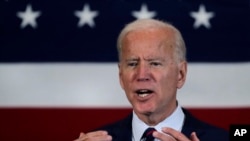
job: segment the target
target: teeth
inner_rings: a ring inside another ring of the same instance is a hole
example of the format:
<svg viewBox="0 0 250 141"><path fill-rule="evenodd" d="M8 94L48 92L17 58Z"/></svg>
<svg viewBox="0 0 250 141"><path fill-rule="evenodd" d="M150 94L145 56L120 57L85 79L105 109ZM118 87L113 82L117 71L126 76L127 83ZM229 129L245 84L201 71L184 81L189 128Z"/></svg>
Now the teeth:
<svg viewBox="0 0 250 141"><path fill-rule="evenodd" d="M141 93L145 93L149 90L142 90L138 91Z"/></svg>
<svg viewBox="0 0 250 141"><path fill-rule="evenodd" d="M150 94L139 94L140 97L145 97Z"/></svg>
<svg viewBox="0 0 250 141"><path fill-rule="evenodd" d="M137 90L136 92L138 96L143 98L151 94L152 93L154 92L152 90L144 89L139 89L141 90Z"/></svg>

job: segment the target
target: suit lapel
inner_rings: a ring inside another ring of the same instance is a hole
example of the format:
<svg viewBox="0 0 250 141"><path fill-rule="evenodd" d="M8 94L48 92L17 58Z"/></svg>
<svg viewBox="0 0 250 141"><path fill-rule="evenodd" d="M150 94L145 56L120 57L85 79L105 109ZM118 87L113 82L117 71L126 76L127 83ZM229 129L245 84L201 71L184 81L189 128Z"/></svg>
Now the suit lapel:
<svg viewBox="0 0 250 141"><path fill-rule="evenodd" d="M204 133L204 129L203 131L202 128L200 124L200 121L193 117L187 110L183 109L183 111L185 115L184 125L183 126L182 133L188 137L190 137L190 136L192 132L196 132L197 136L199 136L203 134Z"/></svg>
<svg viewBox="0 0 250 141"><path fill-rule="evenodd" d="M120 122L116 131L114 131L113 140L114 141L132 141L132 114L131 114L121 122Z"/></svg>

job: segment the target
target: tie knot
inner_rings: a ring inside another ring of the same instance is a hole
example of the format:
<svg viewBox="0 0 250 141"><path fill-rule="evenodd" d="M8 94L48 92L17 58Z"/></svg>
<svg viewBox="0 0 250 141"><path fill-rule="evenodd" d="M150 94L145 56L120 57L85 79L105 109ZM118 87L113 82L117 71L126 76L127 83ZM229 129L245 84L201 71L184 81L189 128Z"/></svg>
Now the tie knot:
<svg viewBox="0 0 250 141"><path fill-rule="evenodd" d="M157 131L153 128L147 128L143 134L141 140L142 141L153 141L154 139L154 137L152 135L154 131Z"/></svg>

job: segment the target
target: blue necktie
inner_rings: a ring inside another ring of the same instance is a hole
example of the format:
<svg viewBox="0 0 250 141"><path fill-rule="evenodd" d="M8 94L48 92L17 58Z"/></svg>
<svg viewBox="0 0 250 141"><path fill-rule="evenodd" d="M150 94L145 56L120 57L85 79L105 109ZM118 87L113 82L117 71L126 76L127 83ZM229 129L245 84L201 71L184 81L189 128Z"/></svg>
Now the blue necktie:
<svg viewBox="0 0 250 141"><path fill-rule="evenodd" d="M146 129L142 136L140 141L154 141L155 138L152 136L153 132L156 131L154 128L150 128Z"/></svg>

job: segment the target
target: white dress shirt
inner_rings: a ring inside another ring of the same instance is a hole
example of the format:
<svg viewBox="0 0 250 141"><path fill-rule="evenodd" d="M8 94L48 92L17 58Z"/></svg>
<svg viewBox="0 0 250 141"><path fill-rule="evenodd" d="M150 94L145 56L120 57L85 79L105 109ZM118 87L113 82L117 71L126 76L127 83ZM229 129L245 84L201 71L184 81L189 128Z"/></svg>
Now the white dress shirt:
<svg viewBox="0 0 250 141"><path fill-rule="evenodd" d="M163 127L169 127L181 132L184 121L185 116L180 105L178 104L177 108L175 110L171 115L161 122L152 128L154 128L158 131L161 132L163 131L161 131ZM133 110L132 127L132 141L140 141L140 139L142 136L144 132L148 127L153 127L146 124L141 120L138 117ZM155 141L158 141L156 138Z"/></svg>

